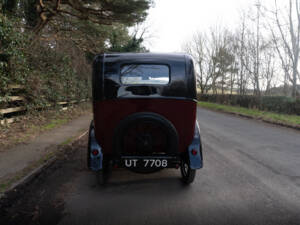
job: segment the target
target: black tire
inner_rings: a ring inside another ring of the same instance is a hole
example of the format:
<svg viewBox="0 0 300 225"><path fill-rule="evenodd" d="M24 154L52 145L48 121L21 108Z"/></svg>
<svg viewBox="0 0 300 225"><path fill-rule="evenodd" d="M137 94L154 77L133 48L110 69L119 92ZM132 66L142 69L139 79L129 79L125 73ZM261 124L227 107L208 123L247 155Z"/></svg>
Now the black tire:
<svg viewBox="0 0 300 225"><path fill-rule="evenodd" d="M91 130L94 129L94 121L92 120L90 124L89 131L88 139L87 158L87 166L89 170L90 168L90 151L91 139L90 141Z"/></svg>
<svg viewBox="0 0 300 225"><path fill-rule="evenodd" d="M196 171L195 169L191 169L190 166L189 160L186 158L181 160L181 165L180 169L181 171L182 179L181 179L184 184L190 184L194 181L196 173Z"/></svg>
<svg viewBox="0 0 300 225"><path fill-rule="evenodd" d="M97 181L99 185L103 185L107 184L108 181L111 175L112 169L112 164L109 160L108 162L103 161L103 166L102 170L98 171L97 173L96 171Z"/></svg>

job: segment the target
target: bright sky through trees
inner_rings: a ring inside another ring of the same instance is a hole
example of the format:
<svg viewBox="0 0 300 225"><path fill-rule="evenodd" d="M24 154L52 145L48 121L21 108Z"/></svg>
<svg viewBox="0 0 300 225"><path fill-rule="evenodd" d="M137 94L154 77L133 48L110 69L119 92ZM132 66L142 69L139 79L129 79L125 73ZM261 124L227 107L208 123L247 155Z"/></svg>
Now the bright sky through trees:
<svg viewBox="0 0 300 225"><path fill-rule="evenodd" d="M197 31L201 31L206 30L213 26L219 25L217 26L233 27L239 21L239 11L242 9L247 9L251 5L255 4L257 0L155 0L155 7L151 9L147 22L149 26L149 32L152 36L151 40L147 43L147 47L153 52L170 52L181 51L181 45L185 40L190 39L193 34Z"/></svg>

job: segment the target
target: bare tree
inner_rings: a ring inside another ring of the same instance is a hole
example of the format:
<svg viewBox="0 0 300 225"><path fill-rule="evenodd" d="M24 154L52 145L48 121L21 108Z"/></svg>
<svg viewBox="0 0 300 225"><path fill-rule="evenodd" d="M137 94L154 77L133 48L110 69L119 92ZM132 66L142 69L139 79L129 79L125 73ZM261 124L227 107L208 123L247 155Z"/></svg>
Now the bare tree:
<svg viewBox="0 0 300 225"><path fill-rule="evenodd" d="M231 55L227 50L229 41L230 34L228 30L227 29L223 29L219 27L215 27L217 28L211 29L209 40L210 38L210 49L211 47L210 56L210 64L211 69L210 71L212 78L211 88L212 88L214 94L218 94L218 89L221 89L222 93L224 93L224 87L227 74L227 67L230 66L230 62L228 65L227 55L230 59Z"/></svg>
<svg viewBox="0 0 300 225"><path fill-rule="evenodd" d="M245 30L244 43L246 43L247 48L245 49L245 53L243 59L242 57L242 62L244 69L245 67L245 73L249 75L248 76L253 87L253 94L259 96L260 96L261 90L261 77L262 79L261 72L261 65L260 58L262 46L263 38L261 35L260 30L260 25L261 27L260 21L261 15L260 8L261 6L260 1L257 1L256 5L255 3L256 9L256 17L254 18L249 17L248 19L254 22L255 29L251 30L252 29L247 29Z"/></svg>
<svg viewBox="0 0 300 225"><path fill-rule="evenodd" d="M246 90L246 81L245 72L244 61L246 49L245 43L246 35L246 15L245 11L242 11L241 18L241 23L239 28L238 26L235 36L236 40L234 41L236 46L237 64L237 66L239 69L238 73L239 73L237 84L238 84L239 94L240 94L244 95Z"/></svg>
<svg viewBox="0 0 300 225"><path fill-rule="evenodd" d="M210 84L214 74L215 68L215 67L214 63L212 59L212 55L214 54L214 48L211 48L211 40L209 40L206 34L198 32L199 33L196 33L191 41L187 43L183 46L183 50L189 54L194 58L196 64L197 78L197 84L199 88L201 93L207 93L210 87Z"/></svg>
<svg viewBox="0 0 300 225"><path fill-rule="evenodd" d="M283 71L284 74L283 79L284 91L283 89L284 95L288 95L288 89L287 91L288 86L288 82L292 80L288 79L290 78L291 69L292 67L292 63L290 57L288 57L287 53L286 55L283 47L281 46L279 38L275 35L274 31L271 26L269 23L269 27L271 31L272 36L272 40L274 44L274 50L277 54L280 61L281 67Z"/></svg>
<svg viewBox="0 0 300 225"><path fill-rule="evenodd" d="M256 26L256 49L255 66L255 71L254 76L255 86L256 86L254 90L256 95L260 95L260 84L259 80L260 74L260 9L261 5L260 0L257 0L257 2L255 6L257 7L257 11Z"/></svg>
<svg viewBox="0 0 300 225"><path fill-rule="evenodd" d="M285 75L289 80L292 84L292 96L296 98L297 92L297 82L298 78L300 79L298 71L299 58L300 48L300 15L299 0L289 0L287 11L287 21L285 20L278 7L277 0L274 0L275 6L275 11L271 13L275 16L275 22L279 35L277 38L276 32L271 25L269 26L272 34L274 43L282 65ZM290 74L290 69L291 67L292 74Z"/></svg>
<svg viewBox="0 0 300 225"><path fill-rule="evenodd" d="M184 45L183 50L193 56L196 63L197 79L198 86L201 93L207 93L211 89L215 95L220 89L223 95L226 89L230 89L232 94L236 79L237 67L235 63L234 46L233 42L234 38L232 34L226 29L212 28L209 33L204 33L198 32L193 38L192 40Z"/></svg>
<svg viewBox="0 0 300 225"><path fill-rule="evenodd" d="M262 84L264 85L263 89L265 90L265 95L269 95L272 93L270 93L272 86L272 82L274 81L275 69L275 62L276 64L275 56L276 52L274 48L270 45L272 43L270 40L269 45L265 45L265 48L261 55L262 69L261 67L262 73L262 77L263 79Z"/></svg>

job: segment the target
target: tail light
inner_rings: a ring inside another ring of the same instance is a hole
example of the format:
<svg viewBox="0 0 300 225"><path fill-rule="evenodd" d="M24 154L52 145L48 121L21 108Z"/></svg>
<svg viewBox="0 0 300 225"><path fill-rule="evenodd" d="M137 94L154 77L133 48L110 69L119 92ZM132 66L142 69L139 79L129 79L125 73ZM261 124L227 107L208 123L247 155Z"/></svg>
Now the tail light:
<svg viewBox="0 0 300 225"><path fill-rule="evenodd" d="M198 152L196 151L198 150L193 149L191 152L193 156L196 156Z"/></svg>
<svg viewBox="0 0 300 225"><path fill-rule="evenodd" d="M93 151L92 149L92 154L93 156L97 156L99 153L100 152L96 149L94 149Z"/></svg>

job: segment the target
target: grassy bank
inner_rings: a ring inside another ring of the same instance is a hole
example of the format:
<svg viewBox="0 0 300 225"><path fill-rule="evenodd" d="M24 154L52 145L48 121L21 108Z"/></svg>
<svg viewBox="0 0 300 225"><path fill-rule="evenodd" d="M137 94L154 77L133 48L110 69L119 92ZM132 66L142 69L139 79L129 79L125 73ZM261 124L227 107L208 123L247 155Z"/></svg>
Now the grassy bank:
<svg viewBox="0 0 300 225"><path fill-rule="evenodd" d="M80 116L86 113L91 112L91 102L86 102L70 107L64 111L60 111L56 109L52 109L43 111L40 111L22 116L22 118L16 122L7 126L0 126L0 140L1 144L0 148L0 152L8 150L12 146L23 143L26 143L42 132L50 130L59 127Z"/></svg>
<svg viewBox="0 0 300 225"><path fill-rule="evenodd" d="M200 102L198 103L201 107L209 109L214 110L231 113L239 115L244 116L250 117L256 119L260 119L268 122L272 122L283 125L289 125L293 126L298 127L300 128L300 116L294 115L280 114L271 112L267 112L253 109L247 109L247 108L231 106L212 103L206 102Z"/></svg>

